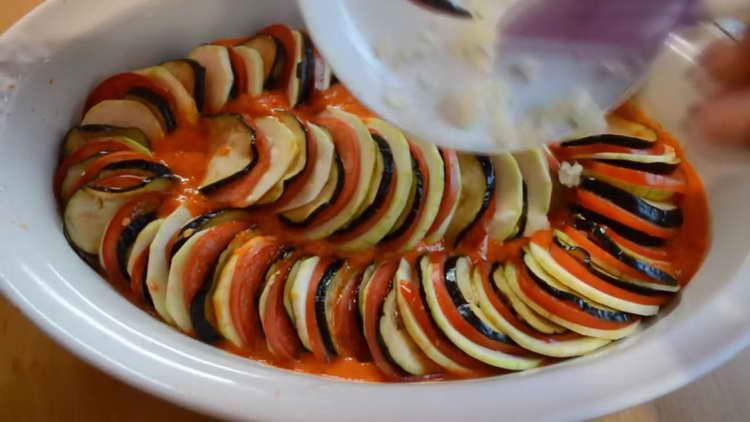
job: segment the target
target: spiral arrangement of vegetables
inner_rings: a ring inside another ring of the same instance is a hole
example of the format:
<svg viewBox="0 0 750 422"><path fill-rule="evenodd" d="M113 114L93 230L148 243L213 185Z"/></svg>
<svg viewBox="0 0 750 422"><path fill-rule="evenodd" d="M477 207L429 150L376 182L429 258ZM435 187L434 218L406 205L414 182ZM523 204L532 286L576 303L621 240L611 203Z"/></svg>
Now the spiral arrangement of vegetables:
<svg viewBox="0 0 750 422"><path fill-rule="evenodd" d="M355 102L339 84L306 35L285 25L271 25L249 38L225 40L197 47L185 58L114 76L100 83L88 96L81 124L66 133L54 185L63 213L65 235L78 254L117 286L127 286L135 298L165 322L205 342L227 344L250 353L261 350L279 365L311 355L323 363L345 358L374 364L384 380L416 380L475 376L533 368L563 358L584 355L637 331L643 319L657 314L686 281L674 252L683 240L683 202L695 193L685 175L687 165L655 129L631 119L612 116L608 133L521 153L480 156L443 149L408 137ZM581 183L571 189L558 183L561 162L581 164Z"/></svg>

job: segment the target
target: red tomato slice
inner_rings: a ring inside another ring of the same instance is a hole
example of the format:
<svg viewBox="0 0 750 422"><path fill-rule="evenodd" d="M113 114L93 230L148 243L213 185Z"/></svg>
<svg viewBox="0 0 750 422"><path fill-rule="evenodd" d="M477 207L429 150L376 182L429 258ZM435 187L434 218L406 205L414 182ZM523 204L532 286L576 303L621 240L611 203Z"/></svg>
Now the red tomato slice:
<svg viewBox="0 0 750 422"><path fill-rule="evenodd" d="M440 207L434 222L428 231L426 237L428 237L441 227L449 216L450 212L459 198L460 182L458 179L460 176L460 168L457 154L454 150L441 149L441 154L443 158L445 173L445 184L444 191Z"/></svg>
<svg viewBox="0 0 750 422"><path fill-rule="evenodd" d="M602 330L615 330L626 326L632 324L632 322L618 322L606 321L595 317L583 311L574 305L556 298L545 291L536 284L530 277L524 265L517 265L518 283L520 288L527 297L538 305L554 315L565 320L579 325Z"/></svg>
<svg viewBox="0 0 750 422"><path fill-rule="evenodd" d="M426 280L423 282L432 282L438 301L438 305L443 313L447 318L449 322L458 332L471 341L478 344L483 347L500 352L514 354L529 354L529 352L515 345L501 342L493 340L485 336L465 320L459 313L454 305L445 285L444 274L444 267L447 257L446 253L434 253L429 256L432 267L431 280Z"/></svg>
<svg viewBox="0 0 750 422"><path fill-rule="evenodd" d="M471 369L487 368L483 364L467 355L453 344L439 329L430 316L419 288L413 281L407 280L401 280L399 287L399 292L405 299L411 312L420 328L425 334L432 345L444 355L461 366Z"/></svg>
<svg viewBox="0 0 750 422"><path fill-rule="evenodd" d="M152 157L150 157L144 154L131 151L119 151L105 155L91 163L82 173L80 177L68 192L61 192L62 199L66 200L76 191L95 179L103 169L103 168L112 163L116 162L134 160L140 160L153 161Z"/></svg>
<svg viewBox="0 0 750 422"><path fill-rule="evenodd" d="M676 234L676 230L658 226L635 215L613 203L591 192L581 189L576 189L576 195L577 199L581 206L589 210L607 217L611 219L652 236L659 238L668 239L672 237Z"/></svg>
<svg viewBox="0 0 750 422"><path fill-rule="evenodd" d="M295 328L284 307L284 288L289 274L298 257L290 257L278 266L278 279L270 288L267 294L268 296L264 314L261 319L263 331L266 337L266 341L271 352L278 358L284 360L292 360L296 358L302 346Z"/></svg>
<svg viewBox="0 0 750 422"><path fill-rule="evenodd" d="M306 151L307 155L305 167L300 174L284 185L284 192L280 198L273 204L273 209L279 209L286 205L298 195L307 184L314 170L317 157L317 143L314 138L314 134L309 128L307 122L303 125L306 135Z"/></svg>
<svg viewBox="0 0 750 422"><path fill-rule="evenodd" d="M124 271L126 263L121 263L118 258L117 247L118 242L124 230L133 219L156 211L161 205L164 199L165 194L161 192L148 192L135 198L124 205L117 211L108 224L103 236L101 246L101 264L109 280L119 285L128 283L129 278L128 274Z"/></svg>
<svg viewBox="0 0 750 422"><path fill-rule="evenodd" d="M101 82L91 93L86 101L83 112L84 114L94 106L103 101L121 99L127 96L128 92L132 89L138 87L148 89L165 98L169 104L171 109L175 114L180 109L176 107L175 102L168 90L164 89L163 87L146 76L131 72L128 72L115 75Z"/></svg>
<svg viewBox="0 0 750 422"><path fill-rule="evenodd" d="M266 273L282 247L275 238L267 237L258 237L252 239L233 253L238 257L231 283L230 294L230 314L243 345L253 347L257 346L257 341L261 334L257 305L257 300L264 282ZM246 224L243 228L247 228L250 224Z"/></svg>
<svg viewBox="0 0 750 422"><path fill-rule="evenodd" d="M329 361L332 357L328 353L324 345L315 311L315 299L318 287L322 278L329 267L333 263L333 259L327 258L321 258L318 263L312 275L311 281L307 293L307 298L306 315L305 315L309 341L312 353L320 360Z"/></svg>
<svg viewBox="0 0 750 422"><path fill-rule="evenodd" d="M687 190L687 185L684 179L625 168L592 160L592 161L587 160L583 165L587 170L603 176L617 180L630 185L634 185L657 188L677 193L685 193Z"/></svg>
<svg viewBox="0 0 750 422"><path fill-rule="evenodd" d="M346 285L341 291L339 296L336 301L333 312L332 334L336 343L341 346L341 355L353 357L359 361L370 361L370 356L366 341L362 333L361 322L358 312L358 293L362 280L362 272L349 269L345 275L349 280Z"/></svg>
<svg viewBox="0 0 750 422"><path fill-rule="evenodd" d="M351 201L355 194L359 183L361 162L360 161L360 147L358 137L355 130L345 122L339 119L325 116L319 116L315 118L315 122L329 130L331 135L337 152L343 165L344 173L344 181L342 189L337 199L310 222L309 227L315 227L331 219L340 213Z"/></svg>
<svg viewBox="0 0 750 422"><path fill-rule="evenodd" d="M367 287L367 292L363 309L363 333L371 355L375 364L389 379L396 380L402 379L407 376L402 370L391 363L382 347L378 337L379 323L385 298L390 291L393 277L398 267L398 261L393 261L380 264L372 276Z"/></svg>
<svg viewBox="0 0 750 422"><path fill-rule="evenodd" d="M289 83L290 79L295 76L296 66L294 54L296 47L296 41L293 33L293 29L286 25L282 24L275 24L267 27L259 32L260 35L268 35L274 38L280 43L283 48L284 59L285 58L279 81L275 84L274 88L281 88L285 89Z"/></svg>
<svg viewBox="0 0 750 422"><path fill-rule="evenodd" d="M550 253L554 259L570 273L580 280L598 290L615 297L632 302L647 305L662 305L666 303L670 300L670 296L655 296L641 295L613 285L591 273L586 266L561 248L555 245L551 246Z"/></svg>
<svg viewBox="0 0 750 422"><path fill-rule="evenodd" d="M579 334L570 332L561 334L556 334L550 335L538 332L517 317L515 313L508 307L501 297L501 293L496 290L490 281L490 273L486 268L481 271L482 287L487 294L490 303L495 310L507 321L520 331L528 335L538 339L543 340L549 343L554 343L562 341L568 341L583 338Z"/></svg>

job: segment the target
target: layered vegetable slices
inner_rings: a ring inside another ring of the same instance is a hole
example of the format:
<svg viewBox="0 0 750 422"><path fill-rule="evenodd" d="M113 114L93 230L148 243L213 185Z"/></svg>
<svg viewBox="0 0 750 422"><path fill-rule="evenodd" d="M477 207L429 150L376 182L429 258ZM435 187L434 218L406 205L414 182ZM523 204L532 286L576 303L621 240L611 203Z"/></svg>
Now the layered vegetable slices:
<svg viewBox="0 0 750 422"><path fill-rule="evenodd" d="M703 191L675 144L662 130L634 113L623 112L611 117L609 132L515 154L484 156L446 150L411 138L365 109L339 84L305 33L283 25L271 25L250 37L217 41L196 48L183 58L107 78L89 94L80 124L65 135L53 184L63 215L65 237L83 259L164 321L199 339L285 367L368 380L409 381L462 378L523 370L590 353L636 332L678 293L695 269L685 263L703 257L707 227ZM557 182L561 162L581 164L580 184L568 189ZM688 244L696 250L689 257L682 251Z"/></svg>

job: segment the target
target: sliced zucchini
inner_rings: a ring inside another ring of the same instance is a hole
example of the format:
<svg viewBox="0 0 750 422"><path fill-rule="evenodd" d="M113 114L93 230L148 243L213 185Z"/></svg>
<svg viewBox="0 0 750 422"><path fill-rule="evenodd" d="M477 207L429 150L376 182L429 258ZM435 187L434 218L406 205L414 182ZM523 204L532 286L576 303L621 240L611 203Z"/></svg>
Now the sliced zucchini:
<svg viewBox="0 0 750 422"><path fill-rule="evenodd" d="M374 170L375 154L375 143L363 122L356 116L336 108L329 108L317 117L316 122L330 131L338 154L342 159L345 177L341 195L337 198L337 202L347 201L336 208L338 212L318 224L314 224L305 233L306 239L320 239L328 236L348 223L353 217L367 196L370 181ZM348 160L358 160L358 163L348 162Z"/></svg>
<svg viewBox="0 0 750 422"><path fill-rule="evenodd" d="M276 114L276 117L293 133L297 152L282 179L281 183L289 181L301 173L305 167L307 162L307 133L301 121L295 116L288 112Z"/></svg>
<svg viewBox="0 0 750 422"><path fill-rule="evenodd" d="M325 209L337 200L343 187L344 181L344 174L343 165L337 153L334 152L333 160L326 183L321 191L314 200L300 207L286 211L279 218L289 225L301 227L305 226Z"/></svg>
<svg viewBox="0 0 750 422"><path fill-rule="evenodd" d="M133 277L136 264L139 257L144 253L148 253L150 247L164 220L165 219L156 219L151 222L139 232L132 246L130 254L127 263L127 274L131 277Z"/></svg>
<svg viewBox="0 0 750 422"><path fill-rule="evenodd" d="M237 347L252 348L259 346L262 332L258 308L258 301L269 270L286 253L286 249L281 246L276 238L255 235L252 230L248 234L240 234L241 238L236 242L244 242L238 247L230 242L229 247L234 249L225 255L225 261L216 275L215 285L211 297L216 319L217 328L221 335Z"/></svg>
<svg viewBox="0 0 750 422"><path fill-rule="evenodd" d="M581 188L591 192L613 203L619 207L649 222L662 227L669 228L681 227L683 221L682 210L674 205L669 203L655 202L640 198L627 191L593 178L583 178Z"/></svg>
<svg viewBox="0 0 750 422"><path fill-rule="evenodd" d="M234 76L227 47L215 45L203 45L190 52L189 58L194 60L204 67L206 71L205 82L205 101L203 111L210 113L216 113L222 110L222 109L229 100L234 82Z"/></svg>
<svg viewBox="0 0 750 422"><path fill-rule="evenodd" d="M398 314L406 330L413 341L417 344L424 354L441 367L453 373L462 374L470 374L471 370L453 359L443 351L454 346L446 339L434 341L420 324L403 292L408 291L414 294L420 294L421 288L421 282L418 277L414 276L411 265L403 258L396 273L394 290L396 294L396 301L398 308ZM425 307L422 311L426 311L426 304ZM430 333L436 335L438 333Z"/></svg>
<svg viewBox="0 0 750 422"><path fill-rule="evenodd" d="M353 238L346 241L339 247L343 250L360 250L375 245L386 236L396 223L400 215L404 212L414 176L412 166L412 161L408 143L404 135L397 129L380 119L370 118L365 121L372 134L383 160L383 177L381 177L377 194L368 208L353 222L349 226L352 231L360 224L364 225L369 218L370 225ZM386 201L390 189L390 199ZM391 184L391 178L396 180Z"/></svg>
<svg viewBox="0 0 750 422"><path fill-rule="evenodd" d="M156 219L156 214L164 198L159 192L153 192L149 194L143 194L127 202L117 211L106 225L99 248L99 263L110 281L118 283L125 283L129 281L130 277L127 270L128 260L135 241L141 231L152 221Z"/></svg>
<svg viewBox="0 0 750 422"><path fill-rule="evenodd" d="M174 76L180 83L184 87L186 91L193 99L197 110L203 110L205 99L205 86L206 70L201 64L194 60L190 59L178 59L165 62L160 65Z"/></svg>
<svg viewBox="0 0 750 422"><path fill-rule="evenodd" d="M416 209L414 218L409 224L396 222L397 231L392 231L384 240L397 242L399 251L411 250L423 239L434 222L439 211L445 186L445 169L441 154L435 145L416 140L410 140L410 151L415 161L414 171L415 177L414 185L416 190L415 198L421 196L420 200L406 206L404 211L409 213L409 220L413 214L410 209Z"/></svg>
<svg viewBox="0 0 750 422"><path fill-rule="evenodd" d="M104 139L109 140L120 140L129 144L136 144L142 146L142 148L134 147L137 152L142 152L146 153L150 151L150 145L149 140L141 130L135 127L120 127L104 125L83 125L71 129L66 133L62 149L62 156L67 157L90 142Z"/></svg>
<svg viewBox="0 0 750 422"><path fill-rule="evenodd" d="M425 243L432 244L441 241L445 235L453 219L459 204L459 200L461 196L462 182L460 165L457 151L441 149L440 152L444 165L444 190L441 201L441 204L432 226L428 231Z"/></svg>
<svg viewBox="0 0 750 422"><path fill-rule="evenodd" d="M186 299L185 285L182 278L186 275L186 268L192 260L193 250L201 245L200 240L211 233L208 229L197 233L186 241L184 245L174 256L171 262L166 291L166 307L174 322L177 327L184 332L189 333L193 332L193 327L190 312L190 304Z"/></svg>
<svg viewBox="0 0 750 422"><path fill-rule="evenodd" d="M565 328L540 315L527 306L509 286L505 278L505 270L503 266L499 266L492 272L494 285L498 292L500 292L519 317L521 319L532 328L541 333L550 335L564 333L569 331Z"/></svg>
<svg viewBox="0 0 750 422"><path fill-rule="evenodd" d="M593 328L567 319L562 315L556 314L533 301L526 295L521 287L516 270L512 265L506 266L506 279L513 291L533 310L556 323L582 335L615 340L631 335L639 329L640 323L640 318L630 314L607 307L577 294L559 282L545 270L537 261L534 254L526 253L524 257L524 268L520 270L527 272L530 282L541 289L550 296L574 306L583 312L599 320L615 323L622 326L610 329Z"/></svg>
<svg viewBox="0 0 750 422"><path fill-rule="evenodd" d="M413 224L423 206L425 194L425 184L423 172L415 158L411 156L411 165L413 176L413 181L410 187L406 200L405 206L390 232L382 239L387 242L391 241L395 241L407 234L410 228Z"/></svg>
<svg viewBox="0 0 750 422"><path fill-rule="evenodd" d="M194 99L176 77L165 68L160 66L154 66L133 72L147 77L168 94L170 98L166 98L171 107L173 107L172 111L175 116L177 124L186 124L191 125L196 123L199 118L199 112Z"/></svg>
<svg viewBox="0 0 750 422"><path fill-rule="evenodd" d="M503 153L492 156L492 162L497 177L494 194L495 200L495 212L489 224L489 234L491 239L502 242L512 238L524 230L522 218L525 210L524 182L520 167L513 156L507 153Z"/></svg>
<svg viewBox="0 0 750 422"><path fill-rule="evenodd" d="M480 221L487 210L494 195L496 180L494 167L488 157L461 153L458 155L460 164L462 187L458 207L446 233L446 238L450 244L457 245L471 228Z"/></svg>
<svg viewBox="0 0 750 422"><path fill-rule="evenodd" d="M429 368L425 365L426 357L422 351L412 339L401 320L396 303L396 290L392 288L387 295L384 302L379 324L379 333L387 353L399 367L409 374L420 376L429 373Z"/></svg>
<svg viewBox="0 0 750 422"><path fill-rule="evenodd" d="M491 297L502 294L492 289L489 280L484 280L483 275L479 273L479 268L475 268L471 286L475 293L481 311L493 325L505 333L521 346L529 350L542 355L561 358L579 356L590 353L608 344L610 340L590 337L578 337L546 335L542 335L524 326L522 322L516 319L501 301L497 301L493 304ZM504 285L504 269L498 268L492 275L496 284Z"/></svg>
<svg viewBox="0 0 750 422"><path fill-rule="evenodd" d="M463 335L459 330L455 328L441 306L434 285L433 272L442 270L434 265L425 257L420 260L420 270L422 274L423 286L427 303L434 320L443 333L459 348L470 356L491 366L512 370L522 370L536 367L542 363L540 358L519 356L486 347L477 343ZM440 277L445 277L441 273Z"/></svg>
<svg viewBox="0 0 750 422"><path fill-rule="evenodd" d="M659 174L671 174L679 167L681 160L672 147L665 145L665 151L661 154L633 154L625 153L605 152L572 157L576 159L591 159L604 162L608 164L630 169Z"/></svg>
<svg viewBox="0 0 750 422"><path fill-rule="evenodd" d="M257 135L264 137L269 146L269 166L252 189L244 202L248 205L252 205L256 203L283 178L291 165L294 159L299 154L298 145L293 132L284 124L278 119L274 117L264 117L256 119L254 123L257 130Z"/></svg>
<svg viewBox="0 0 750 422"><path fill-rule="evenodd" d="M333 335L333 309L341 291L347 281L343 277L339 277L340 271L344 264L344 260L337 260L330 263L325 270L317 286L314 297L315 317L322 344L328 357L334 357L339 353Z"/></svg>
<svg viewBox="0 0 750 422"><path fill-rule="evenodd" d="M164 191L172 187L173 181L169 179L157 178L150 181L143 186L128 192L114 194L100 191L88 186L79 189L68 201L65 208L63 217L66 232L73 247L87 254L93 255L98 253L103 233L108 223L122 205L140 194L148 192Z"/></svg>
<svg viewBox="0 0 750 422"><path fill-rule="evenodd" d="M317 198L323 190L327 183L332 169L334 157L334 149L333 142L330 135L327 131L316 125L311 123L306 123L308 130L308 135L315 144L316 153L314 162L309 162L306 164L314 166L302 189L287 203L280 208L279 211L288 211L308 204Z"/></svg>
<svg viewBox="0 0 750 422"><path fill-rule="evenodd" d="M286 60L286 54L284 49L274 37L267 35L258 35L243 43L243 46L254 49L258 52L262 60L263 66L263 72L264 88L269 88L273 86L280 77L283 68Z"/></svg>
<svg viewBox="0 0 750 422"><path fill-rule="evenodd" d="M538 148L519 153L513 154L515 158L523 176L527 190L527 205L525 227L523 235L529 237L538 231L549 228L549 223L548 214L550 209L553 185L548 162L544 150Z"/></svg>
<svg viewBox="0 0 750 422"><path fill-rule="evenodd" d="M82 125L102 125L126 127L133 127L138 129L145 134L147 138L151 141L163 138L165 135L159 120L147 106L137 101L131 100L105 100L95 105L87 112L82 121Z"/></svg>
<svg viewBox="0 0 750 422"><path fill-rule="evenodd" d="M180 205L165 218L151 244L149 251L146 282L151 299L152 298L155 309L161 318L166 322L172 324L173 320L166 307L166 294L171 256L167 250L170 241L193 216L187 205Z"/></svg>
<svg viewBox="0 0 750 422"><path fill-rule="evenodd" d="M208 132L208 141L210 145L211 157L207 165L206 173L200 185L201 192L209 194L219 188L243 176L252 170L258 160L258 154L255 142L255 134L252 128L246 124L242 116L234 114L221 114L203 118Z"/></svg>
<svg viewBox="0 0 750 422"><path fill-rule="evenodd" d="M300 260L298 270L293 274L295 278L291 278L286 282L291 284L291 288L289 293L289 297L294 317L293 319L297 330L298 335L304 347L308 350L312 350L310 340L306 317L308 303L307 299L313 276L314 271L321 259L317 257L311 257Z"/></svg>
<svg viewBox="0 0 750 422"><path fill-rule="evenodd" d="M236 46L231 49L242 61L245 67L247 92L246 93L254 97L258 96L263 93L264 77L264 62L258 50L244 46Z"/></svg>
<svg viewBox="0 0 750 422"><path fill-rule="evenodd" d="M284 52L284 62L279 77L273 87L286 91L289 106L293 107L299 102L302 89L300 77L307 73L306 66L302 66L306 56L307 56L304 38L300 32L292 29L288 26L283 24L275 24L267 27L260 31L260 35L267 35L273 37L277 42L277 55L280 45Z"/></svg>
<svg viewBox="0 0 750 422"><path fill-rule="evenodd" d="M208 212L193 218L186 222L172 237L171 244L171 248L168 252L170 260L192 236L199 232L218 225L229 222L238 221L249 222L251 219L249 211L239 209L221 209L214 211Z"/></svg>

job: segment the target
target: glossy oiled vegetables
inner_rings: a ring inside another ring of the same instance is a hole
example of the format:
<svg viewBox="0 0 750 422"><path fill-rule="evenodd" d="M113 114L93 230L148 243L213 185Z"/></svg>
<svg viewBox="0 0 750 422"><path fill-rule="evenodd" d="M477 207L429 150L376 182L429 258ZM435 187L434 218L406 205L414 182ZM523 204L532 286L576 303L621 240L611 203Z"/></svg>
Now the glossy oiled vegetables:
<svg viewBox="0 0 750 422"><path fill-rule="evenodd" d="M157 66L118 74L101 82L88 96L80 125L66 134L53 186L63 212L64 234L77 253L135 301L167 323L200 340L283 367L362 380L407 381L467 378L528 369L592 352L636 332L674 298L698 268L708 241L706 203L701 184L673 139L630 104L611 116L609 132L516 154L482 156L442 149L409 137L359 104L335 79L305 33L282 25L272 25L247 38L223 40L197 47L184 59L168 60ZM563 161L578 162L583 168L580 185L568 189L557 182Z"/></svg>

